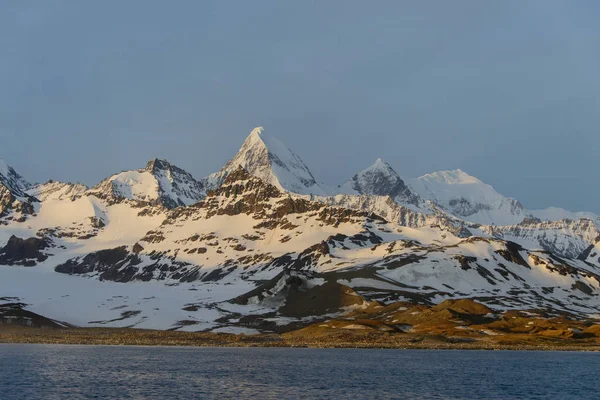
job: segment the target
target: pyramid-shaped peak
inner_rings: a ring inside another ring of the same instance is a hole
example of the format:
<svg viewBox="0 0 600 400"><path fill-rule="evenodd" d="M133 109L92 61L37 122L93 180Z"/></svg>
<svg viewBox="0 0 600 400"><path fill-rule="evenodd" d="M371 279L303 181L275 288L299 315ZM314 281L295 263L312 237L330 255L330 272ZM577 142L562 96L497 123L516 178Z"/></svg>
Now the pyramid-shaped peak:
<svg viewBox="0 0 600 400"><path fill-rule="evenodd" d="M381 158L378 158L372 165L355 175L343 185L340 188L342 193L368 195L389 196L393 198L402 197L404 201L409 200L409 203L413 201L414 196L403 180L393 168Z"/></svg>
<svg viewBox="0 0 600 400"><path fill-rule="evenodd" d="M12 190L19 192L24 191L32 185L28 182L19 174L4 160L0 158L0 183L1 183L7 186Z"/></svg>
<svg viewBox="0 0 600 400"><path fill-rule="evenodd" d="M110 176L89 190L88 194L117 201L122 198L147 202L153 204L161 204L168 208L172 208L194 204L205 197L206 192L202 183L195 180L190 173L170 163L166 159L153 158L147 163L145 168L141 169L124 171Z"/></svg>
<svg viewBox="0 0 600 400"><path fill-rule="evenodd" d="M145 170L150 172L153 173L158 170L163 170L171 168L172 165L165 159L154 158L148 162L145 168Z"/></svg>
<svg viewBox="0 0 600 400"><path fill-rule="evenodd" d="M324 191L317 183L313 175L301 159L281 141L269 135L264 135L264 127L256 127L251 132L238 152L219 172L211 175L205 179L209 188L214 188L222 184L227 176L232 173L241 165L249 174L269 183L282 190L296 193L305 194L325 195Z"/></svg>
<svg viewBox="0 0 600 400"><path fill-rule="evenodd" d="M256 145L266 146L265 140L264 129L262 126L252 129L250 133L244 142L240 150L247 149L252 147Z"/></svg>
<svg viewBox="0 0 600 400"><path fill-rule="evenodd" d="M395 174L395 172L391 166L381 158L377 158L373 164L368 168L364 171L371 170L382 170L382 169L394 171Z"/></svg>

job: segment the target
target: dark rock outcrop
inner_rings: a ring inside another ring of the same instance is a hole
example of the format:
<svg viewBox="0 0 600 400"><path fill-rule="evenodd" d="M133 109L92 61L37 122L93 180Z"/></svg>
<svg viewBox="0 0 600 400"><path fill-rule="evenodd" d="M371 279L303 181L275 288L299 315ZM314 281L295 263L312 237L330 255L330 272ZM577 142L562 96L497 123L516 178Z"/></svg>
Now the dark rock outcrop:
<svg viewBox="0 0 600 400"><path fill-rule="evenodd" d="M39 262L45 261L49 256L42 251L52 247L52 245L49 240L32 237L27 239L19 238L13 235L10 238L6 245L0 250L0 265L17 265L31 267L29 266L34 266Z"/></svg>

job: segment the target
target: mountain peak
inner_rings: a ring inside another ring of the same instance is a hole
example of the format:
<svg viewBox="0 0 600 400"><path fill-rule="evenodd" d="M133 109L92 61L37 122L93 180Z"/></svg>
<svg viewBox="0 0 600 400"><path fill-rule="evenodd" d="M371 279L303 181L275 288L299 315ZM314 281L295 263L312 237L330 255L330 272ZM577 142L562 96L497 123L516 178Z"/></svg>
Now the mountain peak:
<svg viewBox="0 0 600 400"><path fill-rule="evenodd" d="M164 170L169 169L173 166L165 159L154 158L148 162L145 168L145 170L154 174L155 173L159 170Z"/></svg>
<svg viewBox="0 0 600 400"><path fill-rule="evenodd" d="M496 191L492 186L459 169L436 172L424 175L410 182L411 187L423 198L432 201L443 209L458 217L474 223L506 225L514 225L519 223L530 215L518 201L504 196Z"/></svg>
<svg viewBox="0 0 600 400"><path fill-rule="evenodd" d="M163 159L154 158L147 163L146 167L142 169L122 172L111 176L90 190L90 194L99 195L110 198L126 198L131 200L144 201L153 204L161 204L168 208L172 208L194 204L205 197L205 191L202 183L195 180L191 174Z"/></svg>
<svg viewBox="0 0 600 400"><path fill-rule="evenodd" d="M373 166L387 166L388 164L381 158L377 158L374 163Z"/></svg>
<svg viewBox="0 0 600 400"><path fill-rule="evenodd" d="M232 173L240 166L247 170L250 174L261 179L266 182L272 184L282 190L302 194L324 195L325 191L318 185L314 177L302 160L278 139L264 133L264 127L258 127L253 129L234 158L229 161L220 171L206 178L207 185L213 188L222 184L228 174Z"/></svg>
<svg viewBox="0 0 600 400"><path fill-rule="evenodd" d="M32 185L28 182L19 174L4 160L0 158L0 183L1 183L8 187L11 191L15 192L19 196L23 196L26 189Z"/></svg>
<svg viewBox="0 0 600 400"><path fill-rule="evenodd" d="M379 157L373 164L366 169L355 175L343 185L341 187L341 192L348 194L374 195L381 196L389 196L402 202L415 203L417 199L396 171L387 163Z"/></svg>
<svg viewBox="0 0 600 400"><path fill-rule="evenodd" d="M456 169L454 170L447 170L439 171L424 175L418 178L420 180L448 184L484 184L481 180L467 173L460 169Z"/></svg>
<svg viewBox="0 0 600 400"><path fill-rule="evenodd" d="M397 175L399 176L393 169L390 165L381 158L377 158L373 164L368 168L364 171L371 170L383 170L388 171L393 175Z"/></svg>
<svg viewBox="0 0 600 400"><path fill-rule="evenodd" d="M251 131L249 136L247 137L250 138L254 138L252 139L260 138L264 131L264 129L261 125L260 127L256 127Z"/></svg>

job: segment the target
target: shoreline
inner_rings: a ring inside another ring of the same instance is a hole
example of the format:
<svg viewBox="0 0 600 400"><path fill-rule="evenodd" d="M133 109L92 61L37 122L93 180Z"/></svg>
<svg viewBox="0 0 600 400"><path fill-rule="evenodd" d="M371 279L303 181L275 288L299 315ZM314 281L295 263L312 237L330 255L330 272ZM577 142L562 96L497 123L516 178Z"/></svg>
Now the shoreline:
<svg viewBox="0 0 600 400"><path fill-rule="evenodd" d="M526 351L573 351L600 352L600 341L593 339L573 339L543 338L519 335L498 336L482 339L475 339L423 334L397 333L392 334L380 333L345 332L315 337L292 334L271 334L243 335L220 333L142 330L126 328L81 328L61 329L15 328L0 328L0 344L77 345L102 346L184 347L245 348L278 348L349 349L448 350Z"/></svg>

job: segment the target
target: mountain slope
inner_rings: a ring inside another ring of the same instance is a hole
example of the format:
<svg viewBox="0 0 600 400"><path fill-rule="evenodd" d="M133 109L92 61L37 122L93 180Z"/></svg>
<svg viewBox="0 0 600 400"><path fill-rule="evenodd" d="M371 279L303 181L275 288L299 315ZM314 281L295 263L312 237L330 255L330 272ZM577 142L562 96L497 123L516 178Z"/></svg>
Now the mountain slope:
<svg viewBox="0 0 600 400"><path fill-rule="evenodd" d="M0 159L0 183L6 186L9 190L13 191L17 195L24 196L25 190L31 185L20 175L4 160Z"/></svg>
<svg viewBox="0 0 600 400"><path fill-rule="evenodd" d="M246 332L277 331L299 327L370 304L374 299L385 304L398 301L432 305L447 299L472 298L499 309L545 310L549 314L565 313L583 317L595 314L600 302L600 266L586 261L558 257L544 250L532 250L480 231L477 237L460 238L458 227L441 215L422 215L394 203L388 196L341 196L309 199L305 196L286 192L238 168L200 202L168 211L161 205L127 199L117 203L89 194L73 199L53 199L41 203L37 214L24 223L0 227L0 265L0 283L0 292L30 306L26 310L75 325ZM390 220L361 209L381 209ZM42 273L45 285L37 284Z"/></svg>
<svg viewBox="0 0 600 400"><path fill-rule="evenodd" d="M163 206L170 209L177 207L190 205L201 200L206 194L203 184L193 178L191 174L171 164L165 160L152 159L144 169L120 172L106 179L88 191L87 194L117 202L123 199L135 200Z"/></svg>
<svg viewBox="0 0 600 400"><path fill-rule="evenodd" d="M305 195L325 195L325 191L321 188L308 168L301 159L279 140L264 133L262 126L252 130L239 151L220 171L205 178L208 188L215 188L221 184L229 174L235 172L240 165L251 174L273 185L282 190Z"/></svg>
<svg viewBox="0 0 600 400"><path fill-rule="evenodd" d="M451 171L441 171L419 177L410 181L410 187L423 198L433 202L452 215L470 222L491 225L512 225L517 224L530 216L527 210L516 200L508 198L500 194L491 186L484 183L459 169Z"/></svg>
<svg viewBox="0 0 600 400"><path fill-rule="evenodd" d="M89 190L82 185L54 182L31 186L9 166L0 166L0 278L0 303L4 297L25 306L23 311L80 326L101 326L229 332L286 331L370 307L382 307L399 301L430 307L449 299L471 298L497 310L515 310L579 318L595 318L600 302L600 231L592 219L535 220L516 200L504 197L490 186L461 171L440 171L407 183L382 159L343 184L340 195L328 196L299 157L258 128L251 133L237 155L219 172L201 182L164 160L152 159L144 169L116 173ZM556 210L547 212L548 219L566 214Z"/></svg>
<svg viewBox="0 0 600 400"><path fill-rule="evenodd" d="M27 194L36 198L42 202L49 200L53 200L72 199L82 195L88 190L87 186L77 183L69 183L54 181L51 180L45 183L33 185L26 190Z"/></svg>
<svg viewBox="0 0 600 400"><path fill-rule="evenodd" d="M37 199L27 194L26 189L31 185L9 165L4 160L0 159L0 225L5 224L11 221L25 221L27 217L35 212L34 207L35 203L37 203Z"/></svg>

